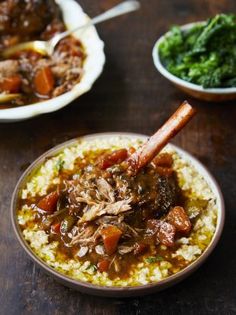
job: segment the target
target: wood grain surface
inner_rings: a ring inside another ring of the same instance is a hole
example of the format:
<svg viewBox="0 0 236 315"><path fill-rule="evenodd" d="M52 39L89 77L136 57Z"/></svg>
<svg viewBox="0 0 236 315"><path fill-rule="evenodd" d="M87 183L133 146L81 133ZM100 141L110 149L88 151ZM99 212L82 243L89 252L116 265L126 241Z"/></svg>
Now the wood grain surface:
<svg viewBox="0 0 236 315"><path fill-rule="evenodd" d="M91 92L80 98L64 109L54 113L18 123L0 124L0 311L0 315L37 314L105 314L109 315L122 314L185 314L220 314L225 315L236 314L236 204L236 102L215 104L198 101L184 95L158 74L153 65L151 51L155 40L173 24L183 24L203 19L220 12L236 12L236 0L141 0L142 8L139 12L110 21L98 26L99 33L106 45L105 49L107 61L104 71ZM205 164L217 179L222 189L226 204L226 223L222 238L214 252L203 266L185 281L165 291L146 297L123 299L110 299L87 296L71 290L57 283L34 265L28 258L17 242L10 223L9 209L11 196L15 185L24 168L46 150L68 139L86 134L109 131L126 131L151 134L159 127L185 98L196 107L199 115L173 141L193 154ZM80 0L81 4L89 15L93 16L119 2L117 0Z"/></svg>

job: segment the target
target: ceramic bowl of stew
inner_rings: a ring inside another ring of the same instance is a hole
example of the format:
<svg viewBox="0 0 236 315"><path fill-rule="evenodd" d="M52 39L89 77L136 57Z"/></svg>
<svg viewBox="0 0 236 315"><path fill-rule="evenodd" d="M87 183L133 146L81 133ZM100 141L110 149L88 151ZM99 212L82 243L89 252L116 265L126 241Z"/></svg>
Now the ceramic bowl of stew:
<svg viewBox="0 0 236 315"><path fill-rule="evenodd" d="M50 95L46 97L40 95L44 93L45 88L39 86L39 90L36 91L35 98L26 99L24 104L24 97L21 104L14 106L4 105L4 103L0 104L0 122L8 122L24 120L43 114L45 114L56 111L64 107L91 89L94 83L102 72L105 61L104 48L104 43L100 38L94 26L90 26L82 31L79 31L73 34L72 39L78 40L82 45L84 56L82 68L82 74L78 83L72 83L71 88L67 86L64 92L59 91L54 96ZM80 24L83 25L89 21L89 17L75 0L69 0L65 1L61 0L56 0L55 2L60 11L65 28L72 29L76 27ZM34 78L32 88L34 88L38 80ZM73 54L77 54L76 48L75 46ZM76 65L73 65L73 71L76 71ZM65 47L70 44L65 42ZM61 71L61 69L54 69L57 71ZM41 77L46 73L45 70ZM61 47L62 51L65 48ZM63 67L67 65L64 63ZM37 98L38 94L41 96Z"/></svg>
<svg viewBox="0 0 236 315"><path fill-rule="evenodd" d="M170 253L167 246L160 245L161 255L151 256L147 253L133 257L123 256L122 260L127 266L122 265L124 269L113 282L115 269L110 273L100 269L100 259L97 265L91 264L82 259L81 263L73 263L62 272L64 264L57 262L55 257L62 257L53 255L53 245L46 242L46 247L37 241L38 236L48 237L44 232L35 230L33 220L29 225L25 225L32 211L26 206L32 203L39 207L43 208L42 204L46 205L46 210L49 204L49 195L55 194L51 188L47 191L41 191L46 198L33 196L31 200L26 197L27 193L38 185L44 190L50 176L52 169L65 178L70 172L75 173L74 167L85 167L84 155L91 150L93 161L97 161L96 150L101 149L105 156L102 160L102 169L113 167L111 163L118 163L117 157L121 160L125 158L124 151L126 149L132 152L149 138L144 135L125 133L106 133L86 136L71 140L61 144L40 156L24 173L18 183L13 194L11 206L11 219L14 231L21 246L34 263L59 282L71 288L88 294L111 297L123 297L144 295L165 289L183 280L200 267L212 252L220 239L224 223L224 201L220 188L211 174L199 161L186 151L173 144L168 144L164 150L158 158L158 170L163 178L172 176L165 168L170 158L166 161L167 154L171 154L174 160L174 169L181 172L179 180L181 189L191 190L190 186L192 185L192 197L196 192L198 203L200 196L204 196L205 204L201 202L199 207L204 206L204 216L198 219L196 212L196 204L191 204L192 227L191 234L183 234ZM205 228L209 229L206 234L212 233L208 241L201 235L201 244L204 248L203 252L187 239L198 237L194 233L202 234ZM183 268L183 259L175 259L176 255L183 255L187 260L192 254L192 261L188 261ZM58 231L58 222L53 225L54 233L62 233L62 221L60 227ZM126 272L133 265L138 268L132 271L127 278ZM37 253L36 248L43 248L42 255ZM81 270L87 275L83 277L77 270ZM182 179L190 177L185 183ZM97 174L95 180L101 176ZM70 163L74 163L72 168ZM136 265L136 260L140 261ZM175 270L173 267L180 268ZM163 153L165 158L163 162ZM106 245L104 240L105 251ZM40 213L36 220L40 217Z"/></svg>

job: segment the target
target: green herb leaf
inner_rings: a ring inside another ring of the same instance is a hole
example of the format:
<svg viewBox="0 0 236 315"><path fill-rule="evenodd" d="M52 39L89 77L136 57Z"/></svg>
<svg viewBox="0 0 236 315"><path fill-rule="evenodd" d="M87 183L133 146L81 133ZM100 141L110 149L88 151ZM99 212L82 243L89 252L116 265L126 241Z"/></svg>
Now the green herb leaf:
<svg viewBox="0 0 236 315"><path fill-rule="evenodd" d="M62 170L65 163L65 161L60 158L59 158L55 166L55 169L59 172Z"/></svg>
<svg viewBox="0 0 236 315"><path fill-rule="evenodd" d="M70 231L70 230L73 226L76 220L75 219L75 218L69 215L65 217L61 223L61 232L64 234Z"/></svg>
<svg viewBox="0 0 236 315"><path fill-rule="evenodd" d="M148 257L144 260L146 260L146 262L151 263L155 263L159 261L163 261L164 259L162 256L158 255L156 256L152 256Z"/></svg>
<svg viewBox="0 0 236 315"><path fill-rule="evenodd" d="M94 273L97 269L97 266L94 264L90 263L90 264L86 269L86 270L90 270L91 269Z"/></svg>

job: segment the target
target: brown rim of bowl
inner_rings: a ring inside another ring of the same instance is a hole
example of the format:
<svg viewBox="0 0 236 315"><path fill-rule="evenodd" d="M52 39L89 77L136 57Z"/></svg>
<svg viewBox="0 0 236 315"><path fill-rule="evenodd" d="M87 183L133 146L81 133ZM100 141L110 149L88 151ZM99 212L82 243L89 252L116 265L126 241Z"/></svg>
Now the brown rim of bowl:
<svg viewBox="0 0 236 315"><path fill-rule="evenodd" d="M145 139L149 138L144 135L132 133L124 133L112 132L110 133L101 133L83 136L67 141L47 151L34 161L21 176L14 190L11 202L11 221L17 238L23 248L33 261L47 273L53 276L58 281L65 285L84 293L100 296L113 297L126 297L150 294L156 291L160 291L181 281L195 271L206 259L213 251L221 236L224 224L225 214L225 208L223 196L218 184L214 178L209 172L206 167L189 153L175 145L171 144L172 147L182 156L186 156L189 161L200 168L200 173L204 172L207 176L206 180L213 190L213 192L216 196L219 208L218 211L217 224L214 236L204 253L184 269L158 282L137 286L118 287L110 286L101 286L73 279L57 271L48 265L36 255L25 240L18 224L16 215L18 196L20 190L26 182L29 175L45 161L45 158L52 157L59 153L63 148L72 146L80 140L91 140L95 138L100 138L112 136L125 136Z"/></svg>

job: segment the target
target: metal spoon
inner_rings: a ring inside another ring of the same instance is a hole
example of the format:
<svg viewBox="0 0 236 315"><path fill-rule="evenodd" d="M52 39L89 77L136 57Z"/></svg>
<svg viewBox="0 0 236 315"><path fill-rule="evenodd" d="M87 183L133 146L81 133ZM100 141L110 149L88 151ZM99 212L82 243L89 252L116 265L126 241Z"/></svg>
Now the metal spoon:
<svg viewBox="0 0 236 315"><path fill-rule="evenodd" d="M14 46L6 49L2 53L2 57L7 58L13 54L21 50L30 49L38 52L43 55L51 56L53 54L54 50L57 45L62 39L75 32L81 29L86 28L92 25L94 25L121 15L134 11L140 8L140 2L131 0L133 1L125 1L109 10L99 15L92 19L87 23L83 25L79 26L74 29L65 31L65 32L56 35L48 41L35 41L23 43Z"/></svg>

